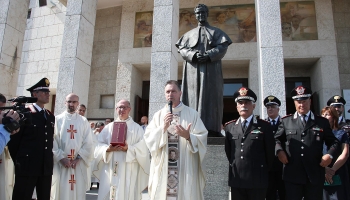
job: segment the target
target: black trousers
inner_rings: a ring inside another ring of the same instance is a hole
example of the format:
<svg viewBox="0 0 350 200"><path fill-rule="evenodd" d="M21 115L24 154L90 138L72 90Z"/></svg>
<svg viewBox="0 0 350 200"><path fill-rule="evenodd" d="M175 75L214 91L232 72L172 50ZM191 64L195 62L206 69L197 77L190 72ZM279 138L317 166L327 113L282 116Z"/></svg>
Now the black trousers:
<svg viewBox="0 0 350 200"><path fill-rule="evenodd" d="M282 170L280 171L271 171L269 172L268 187L266 196L266 200L276 200L277 198L277 191L280 200L285 200L286 195L284 182L282 179Z"/></svg>
<svg viewBox="0 0 350 200"><path fill-rule="evenodd" d="M285 181L286 195L286 199L289 200L302 200L304 196L304 200L321 200L323 196L323 183L321 184L312 184L309 182L305 184L297 184Z"/></svg>
<svg viewBox="0 0 350 200"><path fill-rule="evenodd" d="M13 191L13 195L12 200L31 200L32 198L33 192L35 187L36 187L37 197L38 200L50 200L51 182L52 176L15 176L15 183Z"/></svg>
<svg viewBox="0 0 350 200"><path fill-rule="evenodd" d="M265 188L261 189L249 188L235 188L231 187L231 200L265 200L266 192L267 189Z"/></svg>

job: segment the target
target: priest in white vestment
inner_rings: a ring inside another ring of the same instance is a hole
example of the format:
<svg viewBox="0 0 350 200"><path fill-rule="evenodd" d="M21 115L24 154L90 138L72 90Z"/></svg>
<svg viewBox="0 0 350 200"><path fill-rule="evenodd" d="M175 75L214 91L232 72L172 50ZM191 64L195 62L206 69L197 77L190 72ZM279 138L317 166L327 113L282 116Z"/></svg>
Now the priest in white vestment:
<svg viewBox="0 0 350 200"><path fill-rule="evenodd" d="M54 176L52 182L53 186L51 195L51 199L62 200L82 200L86 199L86 192L90 187L90 183L88 180L87 169L93 157L93 146L92 135L90 125L86 118L75 112L79 103L79 97L74 94L69 94L66 98L66 103L67 110L56 117L54 140L53 150L54 156Z"/></svg>
<svg viewBox="0 0 350 200"><path fill-rule="evenodd" d="M129 115L130 111L131 111L130 102L126 100L120 100L117 104L116 110L119 117L114 121L117 122L126 122L127 126L126 145L122 146L117 145L113 147L110 143L113 130L114 122L108 124L101 132L98 137L98 145L95 150L95 159L99 160L98 167L98 171L94 171L93 173L100 181L100 185L98 195L98 200L141 200L141 193L147 186L149 174L150 159L147 147L143 139L144 131Z"/></svg>
<svg viewBox="0 0 350 200"><path fill-rule="evenodd" d="M165 96L169 104L165 105L164 108L155 113L153 119L147 127L144 137L147 146L151 154L152 159L151 162L150 175L148 187L148 191L151 200L204 200L203 192L205 185L205 172L203 164L203 160L207 150L207 131L199 115L195 110L184 105L180 100L182 94L178 82L171 80L166 83L165 90ZM171 113L169 108L170 104L172 108Z"/></svg>
<svg viewBox="0 0 350 200"><path fill-rule="evenodd" d="M7 146L6 146L2 154L0 154L0 200L10 200L12 199L12 195L14 183L14 165L8 150Z"/></svg>

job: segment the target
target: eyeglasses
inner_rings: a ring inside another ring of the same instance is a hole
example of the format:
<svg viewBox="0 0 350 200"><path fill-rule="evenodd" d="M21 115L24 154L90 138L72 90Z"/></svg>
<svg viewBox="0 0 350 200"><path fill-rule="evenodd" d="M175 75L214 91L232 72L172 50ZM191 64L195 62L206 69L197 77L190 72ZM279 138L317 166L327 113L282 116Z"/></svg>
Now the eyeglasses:
<svg viewBox="0 0 350 200"><path fill-rule="evenodd" d="M128 109L129 108L131 107L120 106L118 107L117 108L117 109L124 110Z"/></svg>

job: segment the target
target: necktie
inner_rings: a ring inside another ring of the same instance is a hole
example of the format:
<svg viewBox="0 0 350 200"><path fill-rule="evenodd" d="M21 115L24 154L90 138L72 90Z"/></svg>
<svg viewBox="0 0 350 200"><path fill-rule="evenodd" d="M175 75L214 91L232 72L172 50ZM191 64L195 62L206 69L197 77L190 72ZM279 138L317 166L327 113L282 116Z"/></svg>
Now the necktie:
<svg viewBox="0 0 350 200"><path fill-rule="evenodd" d="M39 112L45 117L43 118L47 119L46 116L46 114L44 110L43 109Z"/></svg>
<svg viewBox="0 0 350 200"><path fill-rule="evenodd" d="M275 126L276 125L276 121L274 120L272 120L273 126Z"/></svg>
<svg viewBox="0 0 350 200"><path fill-rule="evenodd" d="M304 127L305 127L306 123L306 115L301 115L301 120Z"/></svg>
<svg viewBox="0 0 350 200"><path fill-rule="evenodd" d="M246 124L247 124L247 120L244 120L243 122L242 129L244 134L246 130L247 129Z"/></svg>

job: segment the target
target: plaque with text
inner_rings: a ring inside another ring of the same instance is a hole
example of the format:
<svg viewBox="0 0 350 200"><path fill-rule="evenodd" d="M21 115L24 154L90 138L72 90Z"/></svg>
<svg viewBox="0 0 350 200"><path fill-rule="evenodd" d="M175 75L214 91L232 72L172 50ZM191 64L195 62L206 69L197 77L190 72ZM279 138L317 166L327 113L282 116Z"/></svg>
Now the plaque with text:
<svg viewBox="0 0 350 200"><path fill-rule="evenodd" d="M125 146L125 144L127 133L127 126L126 122L113 122L113 130L110 144L113 146L117 146L117 145L121 146Z"/></svg>

